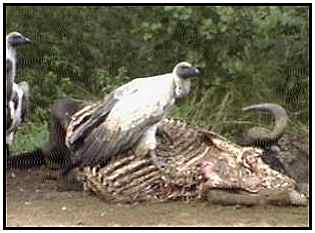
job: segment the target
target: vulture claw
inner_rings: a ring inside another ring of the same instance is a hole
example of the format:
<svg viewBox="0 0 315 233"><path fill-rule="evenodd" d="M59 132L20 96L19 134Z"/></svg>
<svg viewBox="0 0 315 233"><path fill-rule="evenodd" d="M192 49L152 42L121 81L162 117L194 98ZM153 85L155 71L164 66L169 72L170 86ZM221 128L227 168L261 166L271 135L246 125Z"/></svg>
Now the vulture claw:
<svg viewBox="0 0 315 233"><path fill-rule="evenodd" d="M168 133L163 129L159 127L157 129L157 136L161 136L160 137L165 139L166 140L172 145L174 144L174 142L172 138L169 134L170 133Z"/></svg>
<svg viewBox="0 0 315 233"><path fill-rule="evenodd" d="M155 150L150 150L149 154L150 154L151 159L154 165L161 171L165 171L167 167L167 163L163 160L157 157Z"/></svg>

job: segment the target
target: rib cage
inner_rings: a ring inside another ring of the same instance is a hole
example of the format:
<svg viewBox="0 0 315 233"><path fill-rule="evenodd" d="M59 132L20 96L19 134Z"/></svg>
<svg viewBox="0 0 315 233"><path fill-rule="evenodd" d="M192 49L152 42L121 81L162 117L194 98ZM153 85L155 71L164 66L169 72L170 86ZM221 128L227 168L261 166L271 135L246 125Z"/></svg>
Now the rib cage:
<svg viewBox="0 0 315 233"><path fill-rule="evenodd" d="M295 189L295 181L292 179L272 169L261 160L260 156L263 152L259 149L251 147L240 147L230 142L226 139L214 133L200 129L189 127L184 123L179 121L166 119L161 124L160 128L166 132L174 143L173 145L166 137L159 137L159 143L156 151L157 155L165 161L170 169L169 175L162 172L156 167L152 163L149 156L143 157L138 157L130 150L113 158L106 166L86 167L77 171L78 177L84 184L85 189L93 192L107 201L128 202L151 200L161 201L178 199L189 200L202 198L206 194L206 190L219 188L222 189L231 189L242 190L249 193L258 193L265 190L287 190L290 192ZM202 174L201 169L201 163L204 161L215 161L224 166L216 168L215 173L223 180L223 184L210 183ZM248 163L247 158L254 160L255 162L254 170ZM300 200L295 199L290 202L299 203Z"/></svg>

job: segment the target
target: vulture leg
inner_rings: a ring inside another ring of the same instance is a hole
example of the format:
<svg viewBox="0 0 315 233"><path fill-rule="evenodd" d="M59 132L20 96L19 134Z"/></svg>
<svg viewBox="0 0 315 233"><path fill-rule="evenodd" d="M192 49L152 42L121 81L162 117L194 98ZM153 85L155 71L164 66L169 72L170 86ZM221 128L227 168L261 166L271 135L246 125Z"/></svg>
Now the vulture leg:
<svg viewBox="0 0 315 233"><path fill-rule="evenodd" d="M165 161L157 156L156 150L149 150L149 154L151 159L151 162L158 168L161 173L162 177L163 177L168 180L172 180L174 176L174 171L172 167L168 165Z"/></svg>
<svg viewBox="0 0 315 233"><path fill-rule="evenodd" d="M7 143L6 145L6 158L8 159L10 155L9 145Z"/></svg>
<svg viewBox="0 0 315 233"><path fill-rule="evenodd" d="M71 160L69 164L68 162L64 168L63 168L62 172L62 176L65 177L69 174L70 174L70 172L75 168L77 167L82 163L78 161L79 162L72 163Z"/></svg>
<svg viewBox="0 0 315 233"><path fill-rule="evenodd" d="M162 128L158 127L156 133L156 135L164 139L170 143L172 146L174 143L172 137Z"/></svg>
<svg viewBox="0 0 315 233"><path fill-rule="evenodd" d="M70 191L83 191L84 189L83 184L77 180L76 174L74 173L68 173L67 176L61 176L59 180L58 178L57 191L61 192Z"/></svg>
<svg viewBox="0 0 315 233"><path fill-rule="evenodd" d="M160 171L164 171L165 170L167 165L166 166L166 162L161 159L157 157L155 150L151 150L150 149L149 154L153 163Z"/></svg>

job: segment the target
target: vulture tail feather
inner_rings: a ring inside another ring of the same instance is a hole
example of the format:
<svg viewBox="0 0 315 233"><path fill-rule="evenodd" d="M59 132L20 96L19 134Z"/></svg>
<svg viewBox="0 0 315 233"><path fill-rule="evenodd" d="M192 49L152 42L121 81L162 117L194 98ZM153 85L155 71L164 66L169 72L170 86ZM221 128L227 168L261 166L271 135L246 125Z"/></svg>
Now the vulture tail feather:
<svg viewBox="0 0 315 233"><path fill-rule="evenodd" d="M37 149L37 150L30 152L20 153L22 154L8 156L8 157L6 160L6 168L9 169L27 169L32 168L39 167L45 164L45 157L41 149Z"/></svg>

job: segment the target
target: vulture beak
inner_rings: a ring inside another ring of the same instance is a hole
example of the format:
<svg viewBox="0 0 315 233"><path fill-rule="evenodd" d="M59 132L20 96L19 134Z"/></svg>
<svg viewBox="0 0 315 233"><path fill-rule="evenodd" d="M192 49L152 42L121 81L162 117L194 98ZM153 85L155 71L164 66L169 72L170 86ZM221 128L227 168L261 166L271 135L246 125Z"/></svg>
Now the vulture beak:
<svg viewBox="0 0 315 233"><path fill-rule="evenodd" d="M31 40L29 38L25 37L24 38L24 43L26 44L30 44L31 42Z"/></svg>
<svg viewBox="0 0 315 233"><path fill-rule="evenodd" d="M192 76L199 76L200 74L200 69L196 68L192 68Z"/></svg>
<svg viewBox="0 0 315 233"><path fill-rule="evenodd" d="M196 77L200 75L200 71L199 69L194 67L191 67L187 69L183 72L182 76L184 79L189 78Z"/></svg>
<svg viewBox="0 0 315 233"><path fill-rule="evenodd" d="M190 64L186 62L182 62L178 64L177 64L174 69L173 72L174 73L179 77L183 79L187 79L193 77L199 76L200 74L200 70L196 67L194 67Z"/></svg>

